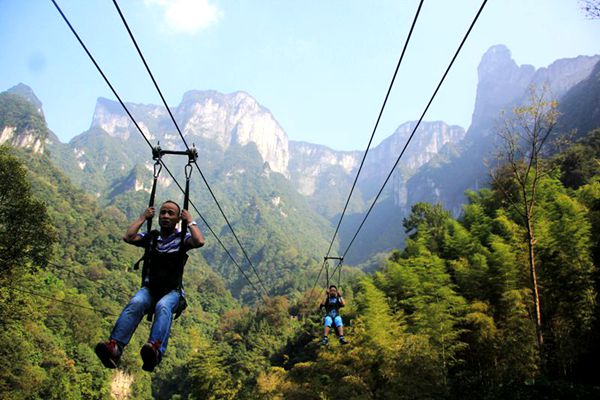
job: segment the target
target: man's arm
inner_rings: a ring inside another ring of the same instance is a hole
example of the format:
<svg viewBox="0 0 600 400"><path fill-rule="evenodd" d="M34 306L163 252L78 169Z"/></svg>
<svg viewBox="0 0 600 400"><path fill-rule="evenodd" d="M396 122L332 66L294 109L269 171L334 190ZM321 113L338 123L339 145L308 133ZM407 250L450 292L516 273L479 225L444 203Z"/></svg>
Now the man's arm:
<svg viewBox="0 0 600 400"><path fill-rule="evenodd" d="M326 305L327 300L328 296L328 293L327 293L325 298L321 301L319 308L320 309L324 308Z"/></svg>
<svg viewBox="0 0 600 400"><path fill-rule="evenodd" d="M346 305L345 301L342 296L341 293L338 292L339 308L340 306L340 308L345 306Z"/></svg>
<svg viewBox="0 0 600 400"><path fill-rule="evenodd" d="M137 219L133 221L127 229L125 234L122 239L129 244L135 244L143 239L139 234L137 233L146 220L150 219L154 217L155 209L154 207L148 207Z"/></svg>
<svg viewBox="0 0 600 400"><path fill-rule="evenodd" d="M189 225L194 221L189 211L184 209L181 216L183 223L186 223L188 226L188 231L191 235L191 237L187 238L185 242L187 248L196 248L204 246L205 240L200 230L198 225L194 223L195 224Z"/></svg>

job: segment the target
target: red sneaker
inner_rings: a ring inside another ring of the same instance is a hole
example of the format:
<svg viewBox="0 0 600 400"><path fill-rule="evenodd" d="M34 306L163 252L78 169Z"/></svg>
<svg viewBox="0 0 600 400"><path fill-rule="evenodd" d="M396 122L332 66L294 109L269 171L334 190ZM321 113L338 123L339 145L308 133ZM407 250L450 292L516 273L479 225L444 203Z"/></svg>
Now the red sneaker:
<svg viewBox="0 0 600 400"><path fill-rule="evenodd" d="M160 351L161 342L157 340L158 341L150 341L143 345L140 351L141 356L143 361L142 369L151 373L154 369L160 362L162 358L162 355Z"/></svg>
<svg viewBox="0 0 600 400"><path fill-rule="evenodd" d="M122 350L116 341L117 340L109 340L107 341L98 343L95 347L95 352L98 357L106 368L110 368L112 369L116 368L120 360Z"/></svg>

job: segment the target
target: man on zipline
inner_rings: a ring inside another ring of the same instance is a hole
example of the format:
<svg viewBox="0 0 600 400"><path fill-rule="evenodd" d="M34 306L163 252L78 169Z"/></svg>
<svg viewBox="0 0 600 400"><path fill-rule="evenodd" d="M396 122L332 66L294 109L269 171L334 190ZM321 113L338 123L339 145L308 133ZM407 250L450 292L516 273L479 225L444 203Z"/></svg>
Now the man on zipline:
<svg viewBox="0 0 600 400"><path fill-rule="evenodd" d="M203 246L205 241L201 232L188 210L181 210L177 203L167 199L160 207L159 216L160 231L138 233L141 226L155 215L155 207L149 207L129 226L123 238L125 242L140 247L150 246L149 257L145 260L149 263L147 271L143 271L142 288L134 295L119 317L112 331L108 341L96 344L95 352L106 368L116 368L124 348L129 342L133 333L145 314L151 313L155 315L148 342L142 346L140 353L143 361L143 370L152 371L160 363L167 346L173 315L182 305L184 300L181 279L188 250ZM188 227L182 249L180 249L182 235L176 227L181 219Z"/></svg>
<svg viewBox="0 0 600 400"><path fill-rule="evenodd" d="M345 302L335 285L331 285L326 292L326 298L320 303L320 309L325 308L326 312L324 320L324 336L322 340L323 345L328 345L328 334L332 324L334 324L338 334L339 338L341 344L348 344L344 337L343 328L343 322L341 317L339 314L339 309L345 306Z"/></svg>

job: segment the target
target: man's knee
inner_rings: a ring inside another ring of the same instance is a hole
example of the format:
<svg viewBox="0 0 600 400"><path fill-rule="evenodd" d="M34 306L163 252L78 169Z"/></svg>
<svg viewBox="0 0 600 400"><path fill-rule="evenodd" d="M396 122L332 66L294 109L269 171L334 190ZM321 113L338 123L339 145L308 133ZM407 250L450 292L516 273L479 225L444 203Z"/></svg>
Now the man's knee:
<svg viewBox="0 0 600 400"><path fill-rule="evenodd" d="M145 310L149 307L151 303L151 299L139 294L136 294L135 296L131 298L129 303L128 305L131 309L144 311Z"/></svg>
<svg viewBox="0 0 600 400"><path fill-rule="evenodd" d="M332 318L328 316L326 316L324 321L324 325L327 327L331 327L333 322Z"/></svg>
<svg viewBox="0 0 600 400"><path fill-rule="evenodd" d="M171 292L160 299L157 303L155 307L155 313L165 312L172 313L176 307L179 302L179 294L174 294Z"/></svg>
<svg viewBox="0 0 600 400"><path fill-rule="evenodd" d="M338 327L343 327L343 322L341 317L339 316L337 316L334 321L335 322L335 326Z"/></svg>

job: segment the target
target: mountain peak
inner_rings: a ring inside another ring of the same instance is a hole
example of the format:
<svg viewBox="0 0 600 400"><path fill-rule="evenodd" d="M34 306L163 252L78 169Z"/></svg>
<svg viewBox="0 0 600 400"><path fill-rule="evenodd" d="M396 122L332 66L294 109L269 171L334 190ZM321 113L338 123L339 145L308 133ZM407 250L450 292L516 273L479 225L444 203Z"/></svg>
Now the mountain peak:
<svg viewBox="0 0 600 400"><path fill-rule="evenodd" d="M23 86L13 90L0 93L0 144L8 143L10 145L17 148L31 149L35 153L43 153L45 140L47 139L49 132L44 118L41 113L41 109L37 109L33 103L25 97L20 94L15 93L15 91L24 90L27 86Z"/></svg>
<svg viewBox="0 0 600 400"><path fill-rule="evenodd" d="M479 80L496 79L498 74L504 75L517 73L519 69L522 69L526 73L533 73L534 67L530 65L524 65L519 68L515 61L512 58L511 51L504 45L500 44L498 45L494 45L485 52L481 59L478 69Z"/></svg>
<svg viewBox="0 0 600 400"><path fill-rule="evenodd" d="M511 52L506 45L498 44L491 47L486 51L482 57L482 63L491 60L512 60Z"/></svg>
<svg viewBox="0 0 600 400"><path fill-rule="evenodd" d="M490 48L482 57L481 61L478 67L478 82L473 122L497 117L497 110L506 104L514 101L517 97L521 96L526 87L530 84L535 72L535 68L531 65L526 65L518 66L511 56L510 50L505 45L495 45Z"/></svg>
<svg viewBox="0 0 600 400"><path fill-rule="evenodd" d="M39 99L35 94L32 88L25 84L20 83L7 90L8 93L12 93L18 95L22 97L31 103L36 109L40 116L44 116L42 108L42 103Z"/></svg>
<svg viewBox="0 0 600 400"><path fill-rule="evenodd" d="M251 142L255 143L263 160L268 162L272 170L288 176L288 169L289 155L287 135L268 109L259 104L257 100L247 93L240 91L226 94L211 90L205 91L193 90L185 93L182 102L177 108L177 120L186 122L183 127L184 134L204 138L214 141L221 149L226 150L231 144L238 144L243 146Z"/></svg>

